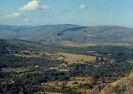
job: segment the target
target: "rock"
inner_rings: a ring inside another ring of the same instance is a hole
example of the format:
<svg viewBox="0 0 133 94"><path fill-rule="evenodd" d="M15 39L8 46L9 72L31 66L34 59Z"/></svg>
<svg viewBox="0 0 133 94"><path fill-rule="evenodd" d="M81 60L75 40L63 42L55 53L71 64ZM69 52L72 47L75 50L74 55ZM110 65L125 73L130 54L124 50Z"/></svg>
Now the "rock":
<svg viewBox="0 0 133 94"><path fill-rule="evenodd" d="M95 88L89 92L89 94L99 94L102 89L107 85L105 84L101 84L97 86Z"/></svg>
<svg viewBox="0 0 133 94"><path fill-rule="evenodd" d="M131 86L132 87L129 82L128 80L124 79L123 79L119 81L113 86L116 88L121 89L125 88L125 91L130 90Z"/></svg>
<svg viewBox="0 0 133 94"><path fill-rule="evenodd" d="M115 88L120 91L124 94L133 94L133 88L130 82L131 81L125 80L127 79L123 79L119 81L114 85L114 89Z"/></svg>
<svg viewBox="0 0 133 94"><path fill-rule="evenodd" d="M103 91L105 92L103 93L100 92L100 94L111 94L109 93L113 92L113 86L109 84L108 84L104 87Z"/></svg>

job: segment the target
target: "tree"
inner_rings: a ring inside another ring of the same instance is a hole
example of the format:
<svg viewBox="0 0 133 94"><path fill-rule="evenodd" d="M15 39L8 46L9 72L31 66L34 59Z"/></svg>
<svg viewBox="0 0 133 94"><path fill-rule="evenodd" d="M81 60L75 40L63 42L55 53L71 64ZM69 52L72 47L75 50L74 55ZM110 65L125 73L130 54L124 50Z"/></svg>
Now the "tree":
<svg viewBox="0 0 133 94"><path fill-rule="evenodd" d="M58 87L58 82L56 81L55 80L54 85Z"/></svg>
<svg viewBox="0 0 133 94"><path fill-rule="evenodd" d="M67 77L71 77L72 76L72 72L70 71L68 71L66 75Z"/></svg>
<svg viewBox="0 0 133 94"><path fill-rule="evenodd" d="M86 83L81 86L84 87L87 89L92 88L91 84Z"/></svg>
<svg viewBox="0 0 133 94"><path fill-rule="evenodd" d="M83 59L81 59L81 62L83 62Z"/></svg>
<svg viewBox="0 0 133 94"><path fill-rule="evenodd" d="M65 86L66 86L67 82L63 82L62 85Z"/></svg>
<svg viewBox="0 0 133 94"><path fill-rule="evenodd" d="M80 77L84 77L84 73L80 73Z"/></svg>
<svg viewBox="0 0 133 94"><path fill-rule="evenodd" d="M97 55L96 60L97 62L99 59Z"/></svg>
<svg viewBox="0 0 133 94"><path fill-rule="evenodd" d="M71 83L73 84L77 84L78 86L78 82L77 81L75 82Z"/></svg>
<svg viewBox="0 0 133 94"><path fill-rule="evenodd" d="M82 88L82 83L80 83L79 86L79 88Z"/></svg>
<svg viewBox="0 0 133 94"><path fill-rule="evenodd" d="M91 79L93 82L96 82L99 77L98 75L94 74Z"/></svg>
<svg viewBox="0 0 133 94"><path fill-rule="evenodd" d="M61 89L63 90L67 84L67 82L63 82L61 85Z"/></svg>
<svg viewBox="0 0 133 94"><path fill-rule="evenodd" d="M105 78L103 76L101 79L102 83L105 83Z"/></svg>
<svg viewBox="0 0 133 94"><path fill-rule="evenodd" d="M66 66L68 66L68 62L65 62Z"/></svg>
<svg viewBox="0 0 133 94"><path fill-rule="evenodd" d="M23 87L19 92L19 94L24 94L24 92Z"/></svg>
<svg viewBox="0 0 133 94"><path fill-rule="evenodd" d="M100 62L104 61L103 57L101 57L100 61L102 61Z"/></svg>

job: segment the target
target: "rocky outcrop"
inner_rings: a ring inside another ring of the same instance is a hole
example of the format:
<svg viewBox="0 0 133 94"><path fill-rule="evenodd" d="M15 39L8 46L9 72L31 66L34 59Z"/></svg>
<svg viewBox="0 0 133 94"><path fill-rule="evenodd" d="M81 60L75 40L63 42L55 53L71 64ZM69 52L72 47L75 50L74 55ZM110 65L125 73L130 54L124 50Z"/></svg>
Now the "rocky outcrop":
<svg viewBox="0 0 133 94"><path fill-rule="evenodd" d="M132 87L131 86L128 80L124 79L123 79L119 81L113 86L118 89L123 89L128 90Z"/></svg>
<svg viewBox="0 0 133 94"><path fill-rule="evenodd" d="M119 81L114 85L114 87L118 92L118 89L120 93L121 92L124 94L133 94L133 87L131 85L130 81L125 79L123 79Z"/></svg>
<svg viewBox="0 0 133 94"><path fill-rule="evenodd" d="M122 94L133 94L133 77L129 77L126 79L122 79L118 81L114 84L110 83L111 84L101 84L97 86L88 93L91 94L115 94L113 93Z"/></svg>
<svg viewBox="0 0 133 94"><path fill-rule="evenodd" d="M99 94L102 89L107 85L105 84L101 84L97 86L95 88L89 92L89 94Z"/></svg>
<svg viewBox="0 0 133 94"><path fill-rule="evenodd" d="M133 94L133 70L132 70L130 75L124 78L112 83L102 84L101 84L97 86L88 93L91 94Z"/></svg>

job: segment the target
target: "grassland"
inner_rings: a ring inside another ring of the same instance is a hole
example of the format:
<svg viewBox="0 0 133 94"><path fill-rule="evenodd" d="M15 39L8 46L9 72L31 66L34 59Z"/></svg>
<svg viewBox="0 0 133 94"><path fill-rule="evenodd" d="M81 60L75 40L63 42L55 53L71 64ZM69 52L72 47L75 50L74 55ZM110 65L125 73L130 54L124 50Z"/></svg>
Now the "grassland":
<svg viewBox="0 0 133 94"><path fill-rule="evenodd" d="M2 71L8 72L13 71L15 71L18 72L16 71L23 72L30 70L27 68L22 67L18 68L2 68Z"/></svg>
<svg viewBox="0 0 133 94"><path fill-rule="evenodd" d="M81 43L69 41L50 41L52 42L47 43L49 42L40 42L43 44L58 45L63 46L78 47L82 47L95 46L97 44L95 43Z"/></svg>
<svg viewBox="0 0 133 94"><path fill-rule="evenodd" d="M78 63L76 62L80 63L82 62L85 61L92 61L96 59L96 57L94 56L89 56L77 54L63 53L59 52L56 54L65 56L65 58L64 59L70 63ZM83 58L83 61L82 60Z"/></svg>
<svg viewBox="0 0 133 94"><path fill-rule="evenodd" d="M96 46L100 45L107 46L124 46L129 48L133 48L133 44L127 43L98 43L100 44L96 44Z"/></svg>
<svg viewBox="0 0 133 94"><path fill-rule="evenodd" d="M67 53L59 52L55 52L53 53L44 53L47 55L51 56L51 58L58 57L58 60L62 60L63 59L69 63L80 63L84 61L94 61L96 58L96 56L90 56L78 54Z"/></svg>
<svg viewBox="0 0 133 94"><path fill-rule="evenodd" d="M55 93L49 92L45 92L45 94L65 94L63 93Z"/></svg>

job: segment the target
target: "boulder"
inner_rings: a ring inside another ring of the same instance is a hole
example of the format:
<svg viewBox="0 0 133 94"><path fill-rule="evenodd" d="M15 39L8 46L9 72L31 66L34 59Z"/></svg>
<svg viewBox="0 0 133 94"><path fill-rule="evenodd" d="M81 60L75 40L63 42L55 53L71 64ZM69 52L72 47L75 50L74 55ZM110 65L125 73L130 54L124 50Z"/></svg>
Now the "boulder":
<svg viewBox="0 0 133 94"><path fill-rule="evenodd" d="M107 85L105 84L101 84L97 86L95 88L89 92L89 94L99 94L102 89Z"/></svg>

